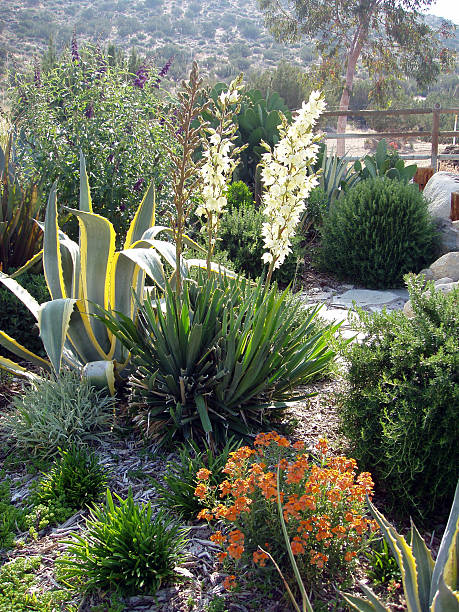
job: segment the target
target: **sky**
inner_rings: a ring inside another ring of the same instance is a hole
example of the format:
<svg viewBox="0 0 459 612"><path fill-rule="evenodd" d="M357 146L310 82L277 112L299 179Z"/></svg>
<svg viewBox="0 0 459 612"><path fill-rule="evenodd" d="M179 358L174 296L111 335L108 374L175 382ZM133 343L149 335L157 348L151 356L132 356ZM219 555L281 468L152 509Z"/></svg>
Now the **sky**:
<svg viewBox="0 0 459 612"><path fill-rule="evenodd" d="M428 12L429 13L445 18L450 20L459 26L459 0L438 0L435 2L433 2Z"/></svg>

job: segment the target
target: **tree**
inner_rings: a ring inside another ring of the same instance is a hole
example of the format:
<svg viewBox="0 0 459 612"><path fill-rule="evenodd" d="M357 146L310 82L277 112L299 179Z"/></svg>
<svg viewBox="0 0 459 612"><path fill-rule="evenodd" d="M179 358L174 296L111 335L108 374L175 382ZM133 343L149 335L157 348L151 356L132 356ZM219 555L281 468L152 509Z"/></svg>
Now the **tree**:
<svg viewBox="0 0 459 612"><path fill-rule="evenodd" d="M395 79L408 75L415 79L419 85L424 86L434 81L441 71L453 65L454 53L443 46L443 40L451 35L453 25L443 21L439 29L434 29L426 24L420 10L432 4L432 0L257 0L264 14L266 24L278 41L291 42L304 38L314 40L316 48L331 76L337 70L341 77L343 85L339 109L347 110L359 59L367 71L372 83L372 98L382 99L389 83ZM338 119L337 132L345 133L347 117L343 116ZM344 140L339 140L337 150L340 155L344 154Z"/></svg>

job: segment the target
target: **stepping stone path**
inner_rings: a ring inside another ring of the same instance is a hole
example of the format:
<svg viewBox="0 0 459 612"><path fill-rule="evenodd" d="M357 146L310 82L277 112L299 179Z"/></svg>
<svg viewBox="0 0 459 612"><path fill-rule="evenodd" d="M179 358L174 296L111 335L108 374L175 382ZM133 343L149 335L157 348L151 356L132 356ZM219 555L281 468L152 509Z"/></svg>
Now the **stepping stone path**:
<svg viewBox="0 0 459 612"><path fill-rule="evenodd" d="M342 322L341 335L345 338L351 338L356 336L357 341L362 340L364 335L353 330L348 315L355 310L353 305L370 312L381 312L385 307L387 311L396 310L402 310L409 297L408 291L404 289L397 289L380 291L354 288L354 286L346 284L334 288L328 287L312 288L302 294L303 301L310 306L322 305L319 316L328 322L333 323Z"/></svg>

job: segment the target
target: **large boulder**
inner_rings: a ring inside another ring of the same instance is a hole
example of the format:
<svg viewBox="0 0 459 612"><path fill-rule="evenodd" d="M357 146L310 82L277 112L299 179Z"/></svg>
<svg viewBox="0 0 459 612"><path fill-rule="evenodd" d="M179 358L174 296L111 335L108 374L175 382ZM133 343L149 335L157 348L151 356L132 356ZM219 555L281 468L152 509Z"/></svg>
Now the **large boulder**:
<svg viewBox="0 0 459 612"><path fill-rule="evenodd" d="M446 277L455 281L459 281L459 251L454 252L450 252L443 255L433 263L430 267L434 280L442 279Z"/></svg>
<svg viewBox="0 0 459 612"><path fill-rule="evenodd" d="M438 217L434 219L439 236L439 254L445 254L452 251L459 251L459 227L449 219L443 219Z"/></svg>
<svg viewBox="0 0 459 612"><path fill-rule="evenodd" d="M423 193L429 204L429 210L433 217L448 220L450 220L451 208L451 194L459 190L459 174L442 171L434 174L429 180L426 185Z"/></svg>

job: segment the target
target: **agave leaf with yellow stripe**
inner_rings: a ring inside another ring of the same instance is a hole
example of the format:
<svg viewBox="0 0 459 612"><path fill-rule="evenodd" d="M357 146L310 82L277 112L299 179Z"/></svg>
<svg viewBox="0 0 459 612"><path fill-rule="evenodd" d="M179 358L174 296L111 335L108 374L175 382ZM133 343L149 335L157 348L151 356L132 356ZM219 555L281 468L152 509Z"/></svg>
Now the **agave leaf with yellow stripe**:
<svg viewBox="0 0 459 612"><path fill-rule="evenodd" d="M32 381L40 379L40 377L25 368L14 362L0 355L0 368L1 368L13 374L14 375L32 380Z"/></svg>
<svg viewBox="0 0 459 612"><path fill-rule="evenodd" d="M5 348L20 358L34 363L36 366L44 368L46 370L51 371L51 363L47 360L32 352L4 332L0 330L0 344Z"/></svg>
<svg viewBox="0 0 459 612"><path fill-rule="evenodd" d="M455 591L459 589L459 579L458 575L459 557L459 480L458 480L453 503L437 557L433 573L430 594L430 601L432 602L442 577L443 576L446 585Z"/></svg>
<svg viewBox="0 0 459 612"><path fill-rule="evenodd" d="M404 537L397 533L397 532L387 520L375 507L370 501L368 501L370 512L377 521L383 535L390 546L400 568L408 610L411 612L417 612L422 609L419 597L418 575L416 565L416 560L410 547L407 543Z"/></svg>

